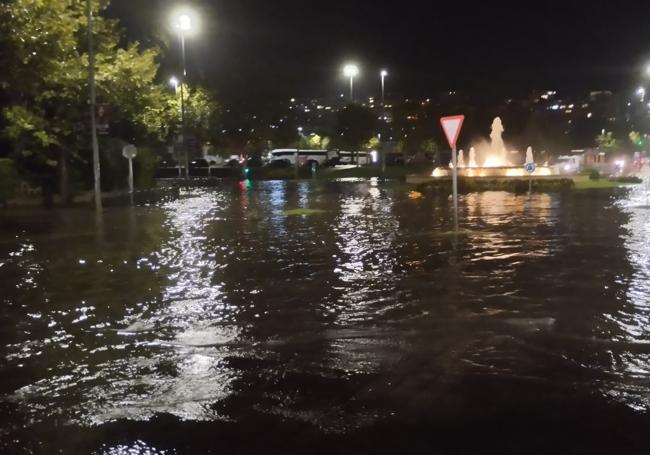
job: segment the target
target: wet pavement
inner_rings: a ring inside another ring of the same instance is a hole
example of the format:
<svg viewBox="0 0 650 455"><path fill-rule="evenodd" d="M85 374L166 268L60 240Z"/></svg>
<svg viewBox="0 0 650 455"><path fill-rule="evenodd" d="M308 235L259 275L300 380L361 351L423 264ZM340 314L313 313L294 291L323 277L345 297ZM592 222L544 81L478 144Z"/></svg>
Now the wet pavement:
<svg viewBox="0 0 650 455"><path fill-rule="evenodd" d="M452 236L449 199L434 195L410 200L404 187L376 182L263 182L184 192L180 199L154 205L106 209L101 223L86 209L0 211L0 448L7 453L397 453L647 453L650 398L650 206L642 190L522 195L500 192L471 194L461 197L461 234ZM284 213L297 208L314 209L306 215Z"/></svg>

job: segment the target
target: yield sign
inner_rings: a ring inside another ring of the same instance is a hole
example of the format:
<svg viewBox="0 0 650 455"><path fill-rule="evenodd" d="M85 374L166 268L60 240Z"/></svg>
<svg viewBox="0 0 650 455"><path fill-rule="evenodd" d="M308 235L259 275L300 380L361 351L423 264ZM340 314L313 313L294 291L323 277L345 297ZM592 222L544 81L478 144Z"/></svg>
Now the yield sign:
<svg viewBox="0 0 650 455"><path fill-rule="evenodd" d="M460 133L464 119L464 115L458 115L454 116L441 117L440 121L444 131L449 144L452 149L456 149L456 143Z"/></svg>

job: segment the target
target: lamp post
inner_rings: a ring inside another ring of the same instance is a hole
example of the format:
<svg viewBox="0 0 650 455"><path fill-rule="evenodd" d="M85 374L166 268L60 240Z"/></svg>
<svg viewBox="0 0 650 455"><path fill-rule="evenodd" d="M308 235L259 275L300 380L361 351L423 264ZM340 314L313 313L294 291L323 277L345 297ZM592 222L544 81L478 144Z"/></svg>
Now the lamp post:
<svg viewBox="0 0 650 455"><path fill-rule="evenodd" d="M348 64L344 66L343 71L344 75L349 78L350 84L350 101L354 103L354 79L359 73L359 69L357 65L353 64Z"/></svg>
<svg viewBox="0 0 650 455"><path fill-rule="evenodd" d="M100 164L99 148L98 143L96 127L96 116L95 112L96 108L95 70L95 56L93 38L93 21L91 4L90 0L87 0L86 5L87 25L89 61L89 75L90 97L91 131L91 139L93 162L95 204L97 215L101 214L102 210L101 187Z"/></svg>
<svg viewBox="0 0 650 455"><path fill-rule="evenodd" d="M298 127L297 130L299 138L298 141L295 158L295 176L297 180L299 177L299 161L300 147L301 141L303 138L303 127Z"/></svg>
<svg viewBox="0 0 650 455"><path fill-rule="evenodd" d="M187 72L186 67L186 60L185 41L186 35L192 31L193 27L193 23L191 14L185 10L175 15L174 22L174 26L178 32L180 44L182 71L180 83L181 124L181 144L184 152L185 170L185 178L189 180L189 156L186 138L186 120L185 111L184 86L186 83Z"/></svg>
<svg viewBox="0 0 650 455"><path fill-rule="evenodd" d="M173 76L172 76L169 81L170 86L172 86L174 90L174 95L177 96L178 94L179 85L179 81L177 77ZM178 166L178 178L182 177L182 172L180 164ZM181 98L181 117L183 114L183 101Z"/></svg>
<svg viewBox="0 0 650 455"><path fill-rule="evenodd" d="M381 78L381 90L382 102L382 106L385 102L385 79L388 74L387 70L383 69L385 70L381 70L380 74Z"/></svg>

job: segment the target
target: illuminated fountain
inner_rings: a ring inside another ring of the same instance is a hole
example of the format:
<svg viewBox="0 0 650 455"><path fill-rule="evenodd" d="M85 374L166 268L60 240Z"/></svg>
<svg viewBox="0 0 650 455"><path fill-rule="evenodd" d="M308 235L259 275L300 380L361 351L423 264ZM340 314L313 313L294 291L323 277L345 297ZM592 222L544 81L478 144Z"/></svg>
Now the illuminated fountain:
<svg viewBox="0 0 650 455"><path fill-rule="evenodd" d="M524 167L524 163L534 163L532 147L528 147L526 154L525 161L518 165L510 161L510 157L517 152L509 153L502 137L504 129L501 119L497 116L492 123L489 143L485 141L473 145L470 149L467 163L466 164L463 150L459 151L457 159L458 175L465 177L522 177L531 175L536 177L553 175L552 169L545 165L537 165L533 173L529 174ZM433 171L432 177L451 177L453 166L451 162L449 168L439 167Z"/></svg>

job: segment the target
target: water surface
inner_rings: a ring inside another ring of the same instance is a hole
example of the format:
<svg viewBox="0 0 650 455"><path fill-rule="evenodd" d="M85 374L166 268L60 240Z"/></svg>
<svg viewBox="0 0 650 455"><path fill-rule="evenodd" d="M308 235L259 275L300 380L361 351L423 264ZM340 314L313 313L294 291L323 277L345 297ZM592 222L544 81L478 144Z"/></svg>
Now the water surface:
<svg viewBox="0 0 650 455"><path fill-rule="evenodd" d="M452 235L449 199L430 195L412 200L404 189L376 182L302 182L252 183L185 192L180 199L154 205L106 209L101 225L84 209L0 212L0 395L2 448L8 453L221 453L225 451L368 453L426 450L430 453L597 453L618 450L644 454L650 404L650 209L642 191L520 195L501 192L472 193L461 198L461 235ZM285 211L299 208L313 209L307 216Z"/></svg>

